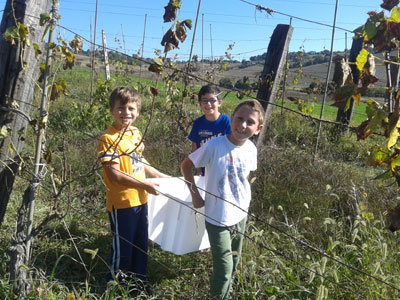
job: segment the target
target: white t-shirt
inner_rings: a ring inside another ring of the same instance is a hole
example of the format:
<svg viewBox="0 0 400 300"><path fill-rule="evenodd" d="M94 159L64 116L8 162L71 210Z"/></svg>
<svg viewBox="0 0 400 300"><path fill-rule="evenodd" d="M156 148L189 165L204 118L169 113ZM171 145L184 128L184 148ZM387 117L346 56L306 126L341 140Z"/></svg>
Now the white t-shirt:
<svg viewBox="0 0 400 300"><path fill-rule="evenodd" d="M251 192L250 185L247 179L249 172L257 169L257 150L254 144L248 140L241 146L237 146L231 143L226 135L211 140L189 155L189 159L192 161L196 168L205 167L205 187L206 191L205 200L205 207L206 221L217 226L231 226L236 224L242 220L247 214L251 198ZM229 201L229 203L223 200Z"/></svg>

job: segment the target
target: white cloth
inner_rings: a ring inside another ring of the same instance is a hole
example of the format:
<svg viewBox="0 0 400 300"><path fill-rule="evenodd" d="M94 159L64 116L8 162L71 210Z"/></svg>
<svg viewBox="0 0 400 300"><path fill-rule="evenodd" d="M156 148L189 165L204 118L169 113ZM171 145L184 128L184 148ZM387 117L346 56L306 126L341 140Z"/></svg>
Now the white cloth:
<svg viewBox="0 0 400 300"><path fill-rule="evenodd" d="M237 146L231 143L226 135L211 140L189 155L189 159L192 161L196 168L201 167L205 167L205 188L207 192L205 196L205 207L206 221L217 226L231 226L236 224L242 220L247 214L251 198L251 192L250 185L247 179L249 173L257 168L257 150L254 144L248 140L241 146ZM229 203L221 199L229 201Z"/></svg>
<svg viewBox="0 0 400 300"><path fill-rule="evenodd" d="M193 210L189 189L184 181L178 178L155 178L153 179L147 179L159 184L158 189L162 194L156 196L149 194L148 203L149 239L161 246L162 249L180 255L208 248L210 247L207 232L205 228L204 208ZM196 184L199 188L204 189L204 177L197 177L196 175L195 180ZM200 191L201 195L204 196L204 192ZM199 211L196 215L195 211Z"/></svg>

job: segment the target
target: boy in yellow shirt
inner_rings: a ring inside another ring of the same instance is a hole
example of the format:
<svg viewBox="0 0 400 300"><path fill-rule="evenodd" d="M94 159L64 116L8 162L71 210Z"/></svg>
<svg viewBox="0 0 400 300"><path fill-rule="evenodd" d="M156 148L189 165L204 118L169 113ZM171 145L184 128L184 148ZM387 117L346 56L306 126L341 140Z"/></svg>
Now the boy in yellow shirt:
<svg viewBox="0 0 400 300"><path fill-rule="evenodd" d="M141 141L142 137L140 131L135 127L131 126L139 115L141 104L141 99L138 93L127 87L119 87L112 92L109 99L110 113L114 119L113 123L100 139L98 146L99 156L102 164L107 198L106 204L109 216L113 238L111 254L111 270L108 280L124 280L129 281L133 279L146 280L148 240L148 224L147 217L148 213L147 200L148 193L157 195L157 184L147 181L145 174L154 177L169 177L149 165L143 156L144 145Z"/></svg>

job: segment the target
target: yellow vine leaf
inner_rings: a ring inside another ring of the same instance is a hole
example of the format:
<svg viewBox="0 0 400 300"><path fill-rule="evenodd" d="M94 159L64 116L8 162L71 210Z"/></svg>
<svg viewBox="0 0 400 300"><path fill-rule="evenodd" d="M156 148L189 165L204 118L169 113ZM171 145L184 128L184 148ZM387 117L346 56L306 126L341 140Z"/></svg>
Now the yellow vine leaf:
<svg viewBox="0 0 400 300"><path fill-rule="evenodd" d="M397 121L397 122L393 129L391 130L387 147L390 150L393 146L397 144L397 142L399 135L400 122L400 117Z"/></svg>
<svg viewBox="0 0 400 300"><path fill-rule="evenodd" d="M370 212L362 212L362 217L367 220L374 220L374 214Z"/></svg>
<svg viewBox="0 0 400 300"><path fill-rule="evenodd" d="M361 98L361 94L359 93L357 93L352 96L354 100L356 105L359 106L360 100Z"/></svg>
<svg viewBox="0 0 400 300"><path fill-rule="evenodd" d="M368 165L376 167L376 166L381 165L387 165L390 159L390 153L387 149L379 147L372 147L370 151L370 154L367 160Z"/></svg>
<svg viewBox="0 0 400 300"><path fill-rule="evenodd" d="M394 174L397 174L397 169L400 165L400 156L397 155L391 162L390 165L391 169Z"/></svg>
<svg viewBox="0 0 400 300"><path fill-rule="evenodd" d="M357 67L360 72L363 70L364 66L368 59L369 52L367 50L363 49L362 49L356 59L356 63Z"/></svg>
<svg viewBox="0 0 400 300"><path fill-rule="evenodd" d="M390 16L387 21L389 24L389 22L400 23L400 8L398 7L394 7Z"/></svg>

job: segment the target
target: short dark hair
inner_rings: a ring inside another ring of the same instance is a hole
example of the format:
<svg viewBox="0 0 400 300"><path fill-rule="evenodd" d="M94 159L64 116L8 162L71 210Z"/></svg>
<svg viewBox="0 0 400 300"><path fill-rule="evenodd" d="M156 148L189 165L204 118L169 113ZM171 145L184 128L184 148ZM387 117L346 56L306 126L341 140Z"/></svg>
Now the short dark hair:
<svg viewBox="0 0 400 300"><path fill-rule="evenodd" d="M238 104L235 108L233 112L233 116L241 107L246 106L248 106L254 111L258 113L258 117L259 125L261 125L263 124L264 114L264 109L260 102L256 100L247 100Z"/></svg>
<svg viewBox="0 0 400 300"><path fill-rule="evenodd" d="M206 94L214 94L217 98L218 101L221 101L222 99L220 92L220 91L216 86L209 84L201 87L198 94L198 99L199 103L201 101L201 97Z"/></svg>
<svg viewBox="0 0 400 300"><path fill-rule="evenodd" d="M139 110L140 112L141 104L141 98L138 92L128 87L122 86L114 89L111 93L109 99L109 106L112 110L118 100L123 105L124 105L128 103L137 103L138 112Z"/></svg>

